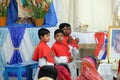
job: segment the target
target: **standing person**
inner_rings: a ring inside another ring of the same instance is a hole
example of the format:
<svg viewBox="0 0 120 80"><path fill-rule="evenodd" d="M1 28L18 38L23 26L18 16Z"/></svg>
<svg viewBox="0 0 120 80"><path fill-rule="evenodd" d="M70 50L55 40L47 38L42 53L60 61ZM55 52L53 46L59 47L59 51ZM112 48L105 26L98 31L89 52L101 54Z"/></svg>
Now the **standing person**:
<svg viewBox="0 0 120 80"><path fill-rule="evenodd" d="M114 44L111 49L111 54L110 52L111 57L116 59L120 59L120 32L116 34L113 40Z"/></svg>
<svg viewBox="0 0 120 80"><path fill-rule="evenodd" d="M74 80L104 80L98 72L96 66L97 65L96 60L95 58L88 56L84 58L83 58L81 66L81 70L80 68L81 72L80 70L81 74L82 75L80 75Z"/></svg>
<svg viewBox="0 0 120 80"><path fill-rule="evenodd" d="M50 48L47 44L48 41L49 43L50 37L50 31L48 29L42 28L38 31L38 34L40 41L34 52L32 59L32 60L37 61L39 61L39 66L37 72L37 74L40 68L41 67L45 65L53 65L54 67L54 61L53 54ZM36 77L37 79L37 75L36 73Z"/></svg>
<svg viewBox="0 0 120 80"><path fill-rule="evenodd" d="M59 25L59 29L61 29L64 33L64 37L63 41L64 45L67 45L65 46L69 47L69 52L71 53L72 57L72 62L68 64L70 69L72 79L74 80L77 75L76 66L75 62L73 61L73 57L77 55L79 53L78 49L78 45L77 44L79 40L75 40L70 36L71 32L71 28L70 24L66 23L62 23ZM76 43L76 41L77 41L77 42Z"/></svg>
<svg viewBox="0 0 120 80"><path fill-rule="evenodd" d="M63 41L62 43L64 36L63 31L61 29L57 29L56 31L55 29L54 36L54 37L56 41L53 45L52 48L51 48L54 53L55 57L54 57L56 64L63 63L68 63L72 61L72 59L71 55L69 51L69 48L63 44Z"/></svg>
<svg viewBox="0 0 120 80"><path fill-rule="evenodd" d="M78 38L74 39L73 38L70 34L71 34L71 25L67 23L62 23L59 25L59 29L60 29L64 32L64 36L63 43L70 48L70 53L71 51L72 55L76 56L79 52L78 50L79 46L78 45L79 39Z"/></svg>

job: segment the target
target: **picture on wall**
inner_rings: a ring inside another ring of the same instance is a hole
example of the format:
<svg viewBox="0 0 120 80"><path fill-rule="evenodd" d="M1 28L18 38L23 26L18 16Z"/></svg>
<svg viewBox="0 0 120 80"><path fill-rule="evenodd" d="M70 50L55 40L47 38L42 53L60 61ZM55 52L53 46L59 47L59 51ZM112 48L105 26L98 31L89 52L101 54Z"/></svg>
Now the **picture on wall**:
<svg viewBox="0 0 120 80"><path fill-rule="evenodd" d="M117 26L110 26L109 29L109 34L108 41L109 39L108 44L108 56L109 58L120 59L120 25L119 27Z"/></svg>

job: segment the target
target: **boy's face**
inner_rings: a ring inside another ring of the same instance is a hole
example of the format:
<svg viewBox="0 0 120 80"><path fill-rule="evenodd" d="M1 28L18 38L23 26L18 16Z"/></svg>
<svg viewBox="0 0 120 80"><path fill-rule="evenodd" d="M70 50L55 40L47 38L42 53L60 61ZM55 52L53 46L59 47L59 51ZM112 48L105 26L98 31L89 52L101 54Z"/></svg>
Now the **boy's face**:
<svg viewBox="0 0 120 80"><path fill-rule="evenodd" d="M67 29L68 35L71 34L71 28L70 25Z"/></svg>
<svg viewBox="0 0 120 80"><path fill-rule="evenodd" d="M62 31L63 31L65 36L69 35L68 34L68 33L66 25L63 29L62 27Z"/></svg>
<svg viewBox="0 0 120 80"><path fill-rule="evenodd" d="M64 37L65 36L61 33L57 33L55 36L56 41L58 42L62 42L62 41Z"/></svg>
<svg viewBox="0 0 120 80"><path fill-rule="evenodd" d="M41 36L41 40L47 42L49 42L50 38L50 33L47 33L49 34L45 34L44 36Z"/></svg>

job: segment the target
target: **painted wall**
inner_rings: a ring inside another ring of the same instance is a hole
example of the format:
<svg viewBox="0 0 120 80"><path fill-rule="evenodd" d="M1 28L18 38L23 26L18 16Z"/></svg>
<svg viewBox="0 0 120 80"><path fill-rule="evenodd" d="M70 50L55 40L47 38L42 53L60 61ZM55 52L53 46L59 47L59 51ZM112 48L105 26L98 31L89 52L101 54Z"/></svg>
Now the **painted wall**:
<svg viewBox="0 0 120 80"><path fill-rule="evenodd" d="M92 32L99 31L108 30L108 26L111 25L112 21L112 0L55 0L55 2L53 3L58 4L54 7L56 7L56 11L58 15L59 22L58 24L62 22L69 22L72 26L72 28L73 30L81 24L87 24L89 25L88 30L88 31Z"/></svg>

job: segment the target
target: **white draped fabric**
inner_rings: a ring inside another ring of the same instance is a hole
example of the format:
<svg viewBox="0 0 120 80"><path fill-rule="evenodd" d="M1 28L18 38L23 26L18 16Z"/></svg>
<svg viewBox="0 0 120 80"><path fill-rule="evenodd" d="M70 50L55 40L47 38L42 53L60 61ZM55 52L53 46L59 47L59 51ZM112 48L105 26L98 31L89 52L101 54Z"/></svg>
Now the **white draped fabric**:
<svg viewBox="0 0 120 80"><path fill-rule="evenodd" d="M106 64L102 63L104 64L100 64L98 68L98 72L100 73L100 76L101 74L104 79L105 80L112 80L114 75L116 78L117 71L115 70L116 71L112 70L112 64ZM106 71L107 71L107 72L106 73Z"/></svg>
<svg viewBox="0 0 120 80"><path fill-rule="evenodd" d="M29 28L26 28L25 33L22 40L21 45L20 44L19 50L21 54L23 61L30 61L33 53L36 46L34 46L30 38L28 31ZM5 42L4 42L3 46L3 50L5 54L5 58L8 63L9 63L10 60L13 54L14 49L13 45L11 41L10 34L8 34L8 35ZM53 35L55 29L57 29L57 27L53 27L51 28L47 28L49 29L51 33L50 32L51 38L51 39L49 43L47 44L51 47L54 42L54 35L53 37L54 33ZM36 35L38 35L37 33Z"/></svg>

